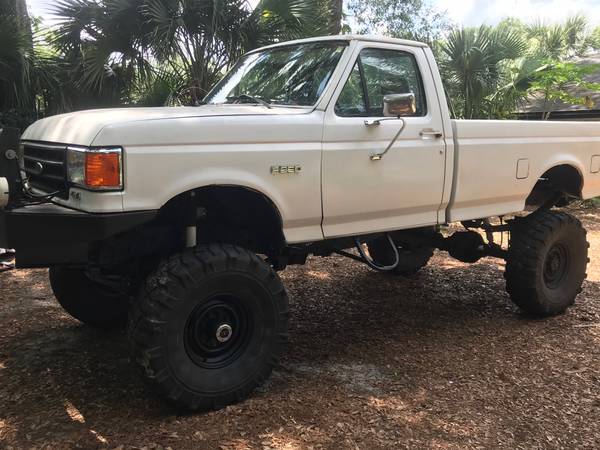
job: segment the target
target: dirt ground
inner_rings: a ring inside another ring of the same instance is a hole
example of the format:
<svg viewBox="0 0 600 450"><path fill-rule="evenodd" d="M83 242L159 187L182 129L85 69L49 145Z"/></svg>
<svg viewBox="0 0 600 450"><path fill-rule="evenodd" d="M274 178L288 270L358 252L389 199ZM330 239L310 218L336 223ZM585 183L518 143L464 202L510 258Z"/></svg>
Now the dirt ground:
<svg viewBox="0 0 600 450"><path fill-rule="evenodd" d="M563 316L547 320L533 320L521 314L510 302L504 288L503 265L489 258L469 267L438 253L428 267L412 279L390 278L344 258L311 259L307 266L290 268L282 275L289 290L292 307L290 347L282 365L264 388L242 403L217 412L182 416L148 392L130 367L124 333L105 334L84 327L61 311L50 292L45 271L13 271L0 274L0 448L274 449L483 448L529 449L540 448L600 448L600 213L586 209L577 213L587 226L592 247L588 279L576 306Z"/></svg>

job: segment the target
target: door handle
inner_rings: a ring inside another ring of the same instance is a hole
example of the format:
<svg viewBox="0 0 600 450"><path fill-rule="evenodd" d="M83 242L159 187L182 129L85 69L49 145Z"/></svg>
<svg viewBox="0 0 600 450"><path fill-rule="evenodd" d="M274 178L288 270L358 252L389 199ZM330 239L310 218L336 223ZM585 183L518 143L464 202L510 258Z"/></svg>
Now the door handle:
<svg viewBox="0 0 600 450"><path fill-rule="evenodd" d="M432 139L430 140L437 139L441 139L443 136L443 132L434 130L432 129L425 129L420 132L422 139Z"/></svg>

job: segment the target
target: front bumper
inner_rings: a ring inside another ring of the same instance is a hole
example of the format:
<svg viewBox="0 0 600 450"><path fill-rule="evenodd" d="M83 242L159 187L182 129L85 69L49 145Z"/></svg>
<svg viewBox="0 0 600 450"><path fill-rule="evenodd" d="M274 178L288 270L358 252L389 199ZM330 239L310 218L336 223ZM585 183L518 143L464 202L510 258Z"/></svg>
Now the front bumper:
<svg viewBox="0 0 600 450"><path fill-rule="evenodd" d="M93 214L74 210L54 204L24 206L8 210L0 210L0 248L16 248L16 267L23 268L48 267L55 265L84 264L88 262L90 248L93 244L151 221L156 217L157 211L147 211L123 213Z"/></svg>

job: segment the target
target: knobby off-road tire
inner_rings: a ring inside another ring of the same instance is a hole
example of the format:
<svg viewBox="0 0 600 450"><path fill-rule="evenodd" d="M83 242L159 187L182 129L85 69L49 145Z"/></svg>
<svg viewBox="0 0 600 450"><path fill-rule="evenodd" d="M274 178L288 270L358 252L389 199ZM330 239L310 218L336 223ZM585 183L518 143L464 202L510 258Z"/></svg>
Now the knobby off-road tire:
<svg viewBox="0 0 600 450"><path fill-rule="evenodd" d="M129 307L127 295L114 291L91 280L87 275L84 269L63 267L52 267L49 271L49 276L51 287L56 298L65 311L77 320L94 327L104 329L121 329L126 327Z"/></svg>
<svg viewBox="0 0 600 450"><path fill-rule="evenodd" d="M389 273L404 276L410 276L414 275L420 270L427 265L434 253L434 249L429 247L423 247L409 250L408 249L398 248L400 259L398 267ZM387 266L393 264L395 260L395 256L387 237L380 237L375 239L368 244L369 253L376 263L383 266Z"/></svg>
<svg viewBox="0 0 600 450"><path fill-rule="evenodd" d="M256 255L238 246L213 244L189 249L168 259L148 278L130 312L129 333L133 361L141 369L143 376L158 393L179 407L191 410L217 409L242 400L267 379L278 362L287 341L288 299L280 278L267 264Z"/></svg>
<svg viewBox="0 0 600 450"><path fill-rule="evenodd" d="M526 218L515 223L511 233L511 240L505 274L507 290L513 302L527 313L540 317L554 316L562 313L573 304L577 295L581 292L582 284L586 277L589 244L586 239L586 231L579 220L566 213L554 211L535 212Z"/></svg>

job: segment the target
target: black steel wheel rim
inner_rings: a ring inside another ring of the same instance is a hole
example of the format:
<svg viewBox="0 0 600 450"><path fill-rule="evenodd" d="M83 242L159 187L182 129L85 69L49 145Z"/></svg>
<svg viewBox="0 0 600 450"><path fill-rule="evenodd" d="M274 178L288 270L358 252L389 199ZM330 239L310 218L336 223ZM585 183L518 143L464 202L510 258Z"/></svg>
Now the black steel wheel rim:
<svg viewBox="0 0 600 450"><path fill-rule="evenodd" d="M553 245L547 253L544 263L543 275L546 286L551 289L555 289L559 287L567 275L570 263L568 249L562 244L558 243Z"/></svg>
<svg viewBox="0 0 600 450"><path fill-rule="evenodd" d="M218 295L194 308L187 321L184 334L184 344L187 352L191 359L200 367L215 369L230 365L242 355L249 342L252 329L252 322L249 313L242 300L234 296L228 295Z"/></svg>

